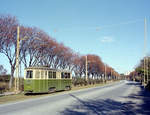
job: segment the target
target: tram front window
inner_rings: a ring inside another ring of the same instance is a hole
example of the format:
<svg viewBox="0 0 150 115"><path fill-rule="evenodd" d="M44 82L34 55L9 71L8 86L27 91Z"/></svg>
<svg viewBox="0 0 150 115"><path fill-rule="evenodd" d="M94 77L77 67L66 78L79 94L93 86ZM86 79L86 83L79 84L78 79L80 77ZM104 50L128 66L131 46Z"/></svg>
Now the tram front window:
<svg viewBox="0 0 150 115"><path fill-rule="evenodd" d="M33 71L27 71L26 78L33 78Z"/></svg>

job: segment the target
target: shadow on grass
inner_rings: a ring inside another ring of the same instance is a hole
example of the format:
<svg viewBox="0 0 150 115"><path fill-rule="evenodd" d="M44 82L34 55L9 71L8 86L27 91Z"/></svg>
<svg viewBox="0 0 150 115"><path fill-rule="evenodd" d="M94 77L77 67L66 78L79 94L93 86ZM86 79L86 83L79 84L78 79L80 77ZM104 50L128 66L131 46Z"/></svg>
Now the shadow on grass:
<svg viewBox="0 0 150 115"><path fill-rule="evenodd" d="M143 101L144 102L140 104L136 104L131 101L123 102L116 101L111 99L107 99L103 100L104 99L96 100L92 100L84 101L77 97L77 96L70 94L70 96L77 100L79 103L70 107L66 108L65 110L61 112L61 115L138 115L136 114L145 115L150 115L150 92L149 92L145 90L138 84L127 84L130 85L136 85L140 87L141 89L141 91L137 92L139 93L135 95L131 95L127 97L123 97L126 98L128 98L132 100L133 99L138 99Z"/></svg>

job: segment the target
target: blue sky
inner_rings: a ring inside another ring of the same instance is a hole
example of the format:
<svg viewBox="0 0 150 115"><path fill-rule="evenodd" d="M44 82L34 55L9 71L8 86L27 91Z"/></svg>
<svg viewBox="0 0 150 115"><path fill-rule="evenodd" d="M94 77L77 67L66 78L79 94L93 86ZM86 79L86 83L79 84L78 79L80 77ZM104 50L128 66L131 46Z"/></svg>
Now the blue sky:
<svg viewBox="0 0 150 115"><path fill-rule="evenodd" d="M120 73L124 73L131 70L138 64L140 60L143 56L144 42L144 18L147 17L148 35L147 34L149 40L149 31L150 10L150 0L0 0L0 14L9 14L13 15L17 17L20 23L26 26L35 26L40 28L47 32L51 36L55 38L59 42L63 42L67 46L71 47L75 52L79 52L81 54L95 54L100 56L104 62L111 66L115 69ZM4 56L0 54L0 63L10 72L8 61ZM149 45L146 51L149 52ZM148 44L150 41L148 40Z"/></svg>

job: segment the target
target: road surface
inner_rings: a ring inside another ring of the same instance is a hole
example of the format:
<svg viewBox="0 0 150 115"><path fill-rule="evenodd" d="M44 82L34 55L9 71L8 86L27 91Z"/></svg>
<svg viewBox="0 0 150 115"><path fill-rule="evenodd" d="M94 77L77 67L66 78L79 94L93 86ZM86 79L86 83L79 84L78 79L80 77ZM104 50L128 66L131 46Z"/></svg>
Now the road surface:
<svg viewBox="0 0 150 115"><path fill-rule="evenodd" d="M149 92L144 90L138 83L129 81L121 81L116 83L115 83L107 85L107 86L84 89L76 91L64 92L62 94L58 94L49 96L41 97L37 99L32 99L13 103L5 104L1 104L0 107L0 115L106 115L132 115L137 114L141 115L146 115L150 114L150 94Z"/></svg>

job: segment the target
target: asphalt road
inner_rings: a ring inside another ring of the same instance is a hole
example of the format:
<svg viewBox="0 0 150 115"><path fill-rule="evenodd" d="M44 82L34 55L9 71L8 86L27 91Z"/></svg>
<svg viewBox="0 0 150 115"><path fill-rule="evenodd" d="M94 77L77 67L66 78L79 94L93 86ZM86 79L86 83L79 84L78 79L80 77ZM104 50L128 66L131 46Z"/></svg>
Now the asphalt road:
<svg viewBox="0 0 150 115"><path fill-rule="evenodd" d="M129 115L133 115L137 114L141 115L146 115L150 114L150 94L149 92L144 90L138 83L134 82L124 81L120 81L120 82L101 87L92 88L79 90L77 91L63 92L62 94L58 94L49 96L42 97L37 99L32 99L13 103L5 104L1 104L0 107L0 115L106 115Z"/></svg>

